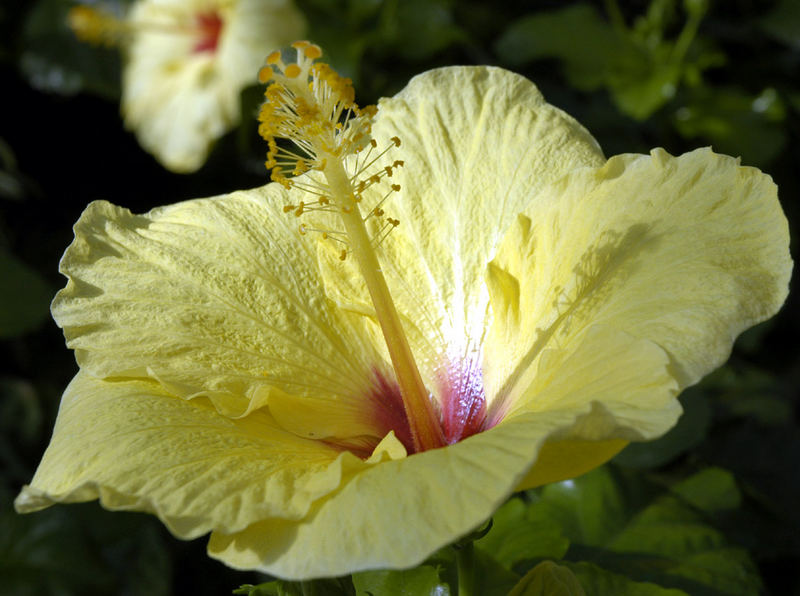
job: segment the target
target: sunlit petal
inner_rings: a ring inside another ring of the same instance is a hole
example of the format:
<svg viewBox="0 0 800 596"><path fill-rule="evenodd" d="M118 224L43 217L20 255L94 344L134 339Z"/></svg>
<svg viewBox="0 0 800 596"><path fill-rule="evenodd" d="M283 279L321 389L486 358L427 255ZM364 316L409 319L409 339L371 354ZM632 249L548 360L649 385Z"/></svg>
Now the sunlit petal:
<svg viewBox="0 0 800 596"><path fill-rule="evenodd" d="M577 170L550 187L511 229L488 273L495 319L485 366L487 391L510 408L539 408L543 398L533 389L544 368L552 375L575 376L575 368L590 370L569 357L557 363L545 363L549 349L598 358L583 347L590 329L608 330L614 342L606 347L597 335L591 341L604 357L603 367L619 367L617 360L633 356L618 341L620 331L639 341L648 341L664 350L669 372L682 389L724 362L738 333L775 313L785 298L792 264L788 254L788 231L771 178L754 169L741 167L735 159L700 150L675 158L658 149L651 156L617 156L602 168ZM619 397L633 407L645 407L635 392Z"/></svg>
<svg viewBox="0 0 800 596"><path fill-rule="evenodd" d="M168 395L155 381L105 382L80 372L65 392L51 443L29 487L25 487L15 503L19 512L33 511L55 503L81 502L98 498L109 509L142 510L157 514L173 533L184 538L196 537L212 530L239 531L262 519L274 517L301 519L316 500L339 488L349 476L367 465L351 454L334 449L320 442L303 439L281 429L264 409L236 421L220 415L205 399L187 401Z"/></svg>
<svg viewBox="0 0 800 596"><path fill-rule="evenodd" d="M522 415L489 431L471 437L457 444L374 466L355 476L338 492L319 502L302 521L266 520L236 534L213 532L209 545L209 554L236 568L256 569L290 578L339 575L361 569L409 567L418 564L432 552L456 539L482 523L500 505L524 474L545 438L563 428L568 428L588 406L581 410Z"/></svg>
<svg viewBox="0 0 800 596"><path fill-rule="evenodd" d="M75 227L75 240L65 254L60 268L70 281L53 302L53 312L81 366L95 376L153 378L181 396L207 395L225 414L238 415L266 403L273 388L288 394L335 401L335 407L355 425L350 434L362 434L361 415L374 368L382 361L348 323L348 315L336 309L324 295L313 247L297 233L294 221L282 213L283 191L277 184L265 188L212 199L185 202L139 215L103 202L91 203Z"/></svg>
<svg viewBox="0 0 800 596"><path fill-rule="evenodd" d="M385 203L385 210L401 222L383 243L382 266L417 356L431 384L431 375L448 360L475 359L480 350L487 322L488 300L484 279L486 265L494 255L498 243L518 213L537 201L541 189L574 167L601 164L604 160L596 142L581 125L562 111L546 103L536 87L526 78L501 69L481 67L460 67L434 70L415 77L396 97L381 100L373 134L380 147L392 145L390 139L397 135L403 144L386 155L385 162L405 161L392 178L402 188ZM329 291L342 305L368 314L370 302L352 262L342 263L331 255L324 270Z"/></svg>

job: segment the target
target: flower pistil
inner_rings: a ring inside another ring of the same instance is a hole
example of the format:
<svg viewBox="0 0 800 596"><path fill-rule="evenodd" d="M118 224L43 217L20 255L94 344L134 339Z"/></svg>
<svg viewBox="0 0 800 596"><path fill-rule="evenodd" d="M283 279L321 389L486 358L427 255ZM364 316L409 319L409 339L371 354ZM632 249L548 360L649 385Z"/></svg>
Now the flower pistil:
<svg viewBox="0 0 800 596"><path fill-rule="evenodd" d="M261 83L271 82L265 92L266 101L259 114L259 131L268 143L266 166L272 170L272 179L286 187L305 191L316 197L312 202L286 205L284 211L299 217L308 211L319 210L337 213L343 229L321 231L325 237L341 242L345 247L339 255L343 260L352 254L368 289L389 353L400 390L413 441L414 451L421 451L446 445L443 430L412 353L375 250L388 231L400 224L399 220L386 216L382 206L389 194L400 190L399 184L392 184L380 200L362 213L363 191L393 175L394 168L403 166L402 160L395 160L392 165L373 172L377 160L402 143L395 136L388 147L376 155L377 144L370 134L376 107L359 108L354 101L354 92L350 79L342 77L327 64L314 62L322 55L320 47L305 41L292 44L297 51L297 61L285 64L279 51L270 54L259 74ZM370 235L365 224L372 217L384 222L377 234ZM291 141L295 147L288 148L278 145L277 138ZM301 223L300 234L313 230ZM315 170L323 175L301 175ZM296 176L290 179L286 175L287 171Z"/></svg>

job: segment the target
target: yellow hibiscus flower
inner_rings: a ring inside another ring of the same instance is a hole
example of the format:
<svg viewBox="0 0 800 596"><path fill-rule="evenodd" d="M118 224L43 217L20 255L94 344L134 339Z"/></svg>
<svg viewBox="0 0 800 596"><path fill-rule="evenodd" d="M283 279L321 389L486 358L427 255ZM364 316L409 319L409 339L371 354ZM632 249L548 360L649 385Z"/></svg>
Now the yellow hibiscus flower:
<svg viewBox="0 0 800 596"><path fill-rule="evenodd" d="M676 158L657 148L649 155L622 155L606 160L592 137L572 118L546 103L531 81L496 67L451 67L425 72L375 110L352 105L352 88L329 68L314 62L319 48L299 42L297 63L286 64L274 53L261 79L271 81L261 119L276 182L258 189L171 205L140 216L105 202L92 203L75 226L75 238L60 268L70 281L54 300L53 311L81 368L65 392L52 440L32 481L16 499L19 512L99 498L105 508L154 512L179 538L195 538L210 531L209 554L234 567L259 570L285 578L332 576L365 569L410 567L482 524L513 491L581 474L611 457L629 441L649 440L669 430L681 413L675 395L726 360L737 333L775 313L785 299L791 267L787 226L770 177L704 148ZM304 149L293 151L275 140L284 135Z"/></svg>
<svg viewBox="0 0 800 596"><path fill-rule="evenodd" d="M247 86L256 82L254 76L267 53L290 42L303 34L306 22L290 0L140 0L134 3L124 22L96 9L84 6L73 9L70 20L73 28L84 39L121 43L125 49L121 109L126 127L135 133L140 144L165 167L179 173L194 172L203 165L214 142L240 121L240 92Z"/></svg>

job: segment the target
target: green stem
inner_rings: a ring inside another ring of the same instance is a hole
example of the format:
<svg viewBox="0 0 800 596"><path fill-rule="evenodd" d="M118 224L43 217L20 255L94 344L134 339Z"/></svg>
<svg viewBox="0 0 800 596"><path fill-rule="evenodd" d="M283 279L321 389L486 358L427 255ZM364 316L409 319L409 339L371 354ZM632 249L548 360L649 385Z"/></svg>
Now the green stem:
<svg viewBox="0 0 800 596"><path fill-rule="evenodd" d="M457 566L458 588L458 596L473 596L475 585L474 550L474 544L472 540L455 548Z"/></svg>
<svg viewBox="0 0 800 596"><path fill-rule="evenodd" d="M692 13L689 16L676 41L672 51L672 60L675 64L679 63L683 60L697 33L703 17L703 13Z"/></svg>
<svg viewBox="0 0 800 596"><path fill-rule="evenodd" d="M612 25L617 32L624 35L627 31L627 26L618 4L616 0L605 0L604 4L605 6L606 12L610 20Z"/></svg>

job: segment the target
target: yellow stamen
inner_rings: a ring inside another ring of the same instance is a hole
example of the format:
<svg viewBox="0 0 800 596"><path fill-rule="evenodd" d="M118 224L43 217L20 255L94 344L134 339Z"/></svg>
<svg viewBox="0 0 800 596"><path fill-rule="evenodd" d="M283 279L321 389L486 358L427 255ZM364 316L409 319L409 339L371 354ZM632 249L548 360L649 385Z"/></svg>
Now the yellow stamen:
<svg viewBox="0 0 800 596"><path fill-rule="evenodd" d="M266 101L259 114L259 132L268 142L267 166L272 168L272 179L289 188L293 187L317 194L320 198L312 203L284 207L284 211L299 216L313 209L335 210L339 215L344 231L317 230L327 239L346 242L347 248L340 252L340 259L354 256L368 290L385 340L400 389L417 452L445 445L441 426L418 369L375 251L376 247L400 221L389 217L383 221L376 237L369 237L365 223L367 218L382 219L384 212L382 205L391 192L399 192L400 186L394 183L378 204L366 209L367 217L361 217L362 191L392 175L394 169L404 164L398 159L391 166L378 168L377 163L389 149L372 158L371 153L379 145L371 136L372 120L377 110L371 106L361 109L354 102L354 93L351 81L340 76L329 65L313 62L323 54L318 47L303 40L292 45L297 51L297 63L284 64L278 52L269 55L266 68L272 72L258 74L262 81L272 81L265 93ZM309 170L317 170L322 176L287 179L284 172L302 174ZM278 147L277 137L291 140L299 151ZM393 136L391 148L400 147L400 139ZM312 229L302 225L299 232L304 235ZM347 170L345 157L359 156L348 161L351 171ZM358 155L366 148L365 156Z"/></svg>

